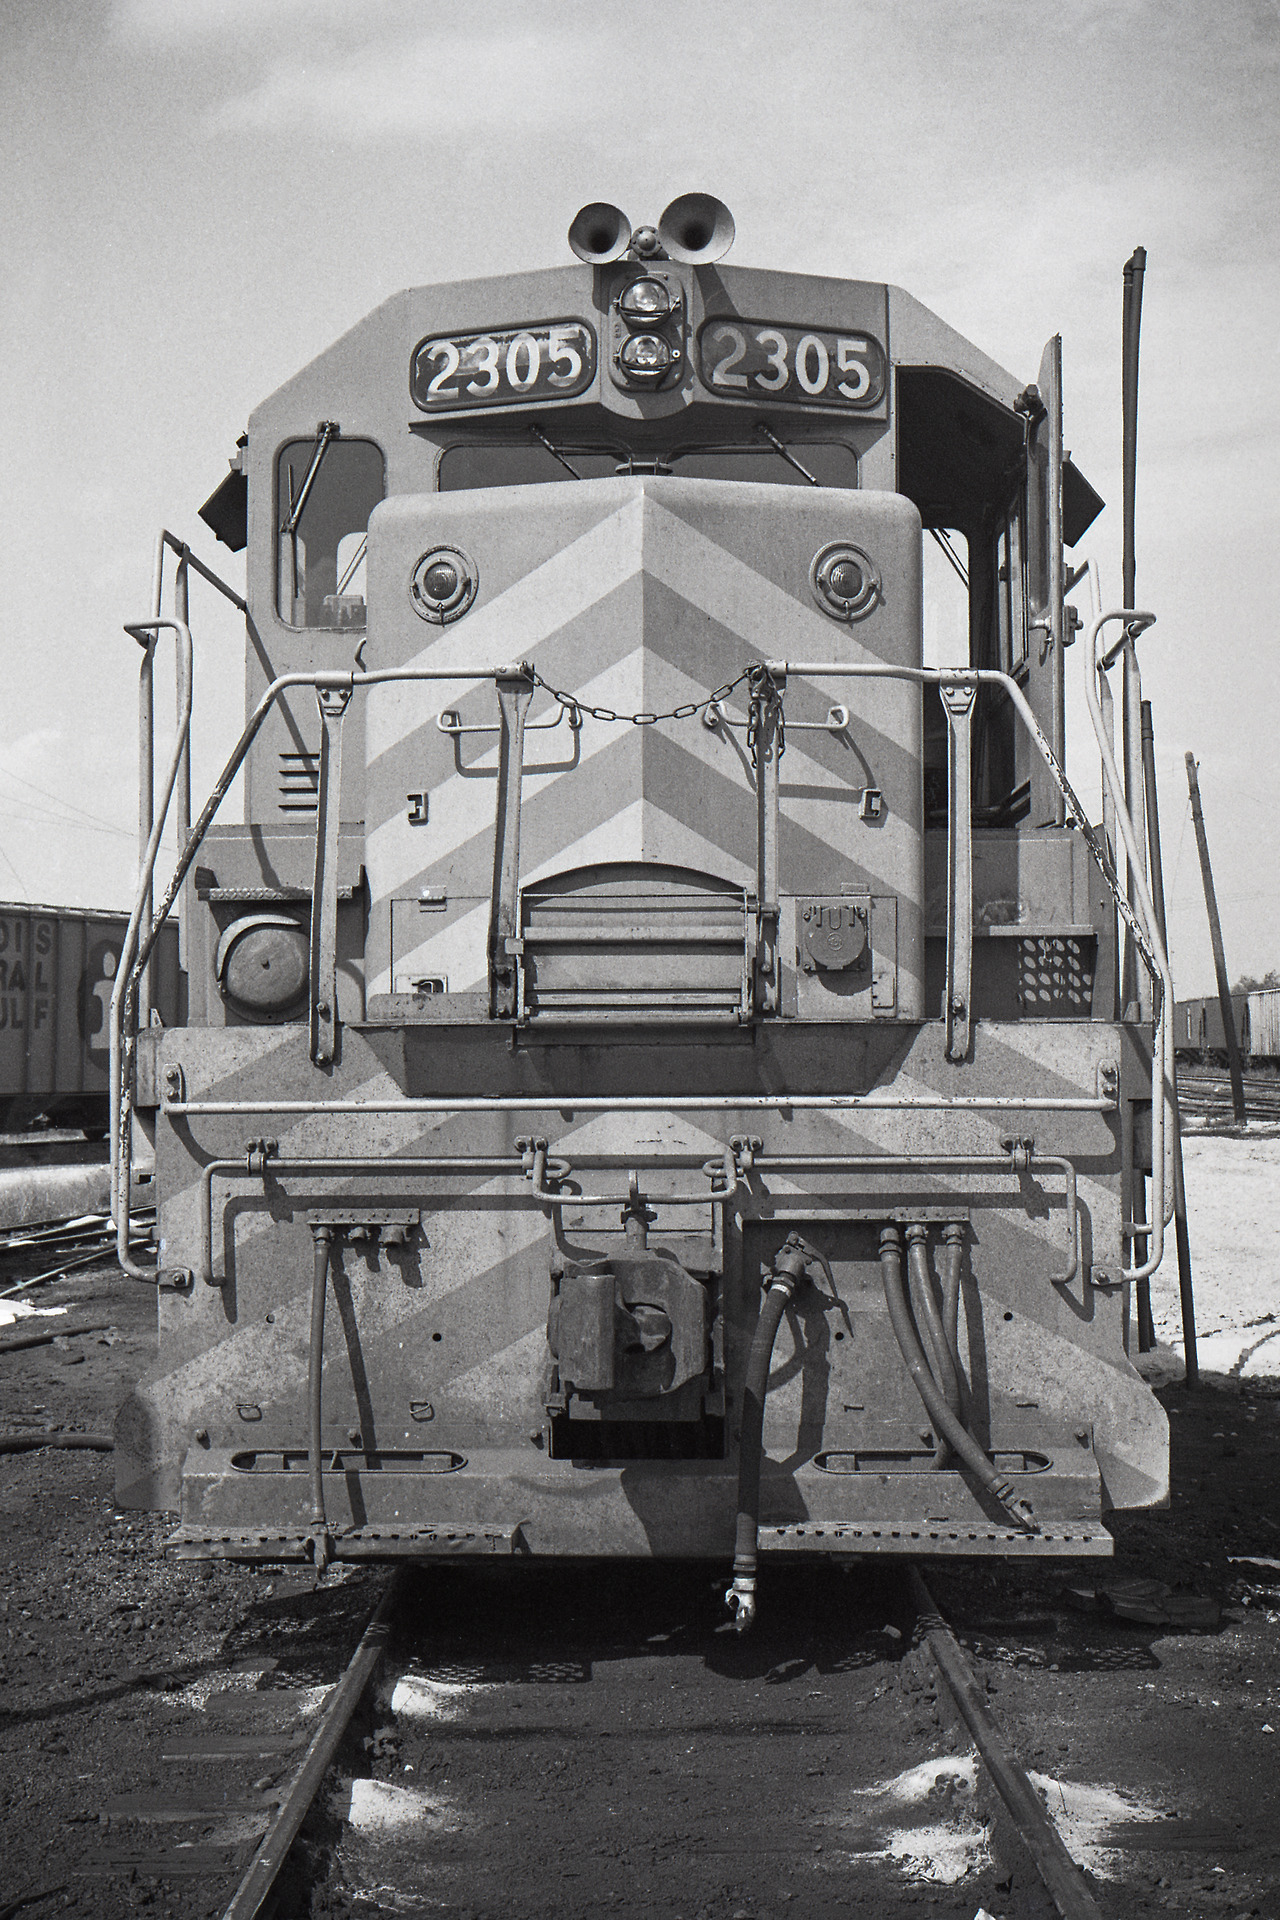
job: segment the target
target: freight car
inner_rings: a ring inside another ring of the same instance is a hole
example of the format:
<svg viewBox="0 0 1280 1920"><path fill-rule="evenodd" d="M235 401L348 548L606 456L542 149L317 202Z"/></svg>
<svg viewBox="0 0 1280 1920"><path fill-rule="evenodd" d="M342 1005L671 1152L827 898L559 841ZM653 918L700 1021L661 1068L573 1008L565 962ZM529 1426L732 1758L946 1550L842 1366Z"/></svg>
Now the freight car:
<svg viewBox="0 0 1280 1920"><path fill-rule="evenodd" d="M1236 1041L1242 1060L1256 1066L1280 1065L1280 989L1271 988L1232 994L1230 1000ZM1191 1064L1226 1064L1227 1048L1220 1002L1216 994L1176 1002L1174 1025L1176 1057Z"/></svg>
<svg viewBox="0 0 1280 1920"><path fill-rule="evenodd" d="M109 1122L109 1007L129 918L124 914L0 902L0 1131L27 1129L38 1117L58 1126L82 1129L89 1138L106 1138ZM159 934L152 969L157 1017L176 1025L184 1006L179 967L177 926L169 923Z"/></svg>
<svg viewBox="0 0 1280 1920"><path fill-rule="evenodd" d="M158 828L115 997L118 1180L139 1127L155 1140L160 1266L126 1265L159 1288L159 1360L119 1417L118 1499L179 1513L175 1552L253 1558L724 1556L739 1624L752 1617L758 1555L1108 1554L1107 1512L1165 1500L1168 1427L1130 1358L1132 1285L1155 1266L1170 1205L1164 1090L1172 1064L1169 976L1099 701L1106 659L1085 669L1096 730L1132 868L1126 889L1064 774L1065 557L1102 504L1062 449L1059 338L1027 386L894 286L722 265L733 222L718 201L690 194L634 234L617 208L586 207L569 229L577 266L413 289L388 301L262 403L203 517L247 562L246 725L155 913L183 899L191 993L186 1026L141 1032L133 1010ZM963 582L960 658L923 665L925 545ZM185 712L192 657L185 596L163 617L158 590L137 638L175 643ZM1096 623L1129 655L1148 617L1126 609ZM244 823L213 817L243 767Z"/></svg>

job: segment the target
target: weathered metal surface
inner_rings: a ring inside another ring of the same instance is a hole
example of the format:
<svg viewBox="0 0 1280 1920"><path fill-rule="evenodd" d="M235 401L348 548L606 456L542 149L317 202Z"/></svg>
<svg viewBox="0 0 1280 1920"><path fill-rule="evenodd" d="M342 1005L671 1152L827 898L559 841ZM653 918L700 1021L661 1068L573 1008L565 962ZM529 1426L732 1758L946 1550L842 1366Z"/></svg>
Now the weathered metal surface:
<svg viewBox="0 0 1280 1920"><path fill-rule="evenodd" d="M552 1357L546 1341L551 1243L543 1211L524 1203L516 1127L538 1123L576 1168L723 1152L727 1134L760 1128L760 1156L864 1156L870 1166L757 1171L735 1201L715 1303L725 1377L741 1365L754 1321L760 1262L789 1229L815 1216L851 1316L849 1331L803 1309L781 1336L765 1443L783 1456L868 1445L875 1434L915 1435L920 1411L894 1351L877 1288L874 1222L895 1213L971 1220L964 1289L971 1390L994 1438L1017 1406L1024 1445L1051 1419L1091 1425L1103 1483L1071 1517L1163 1497L1163 1416L1123 1358L1124 1300L1091 1284L1092 1269L1116 1258L1119 1222L1116 1120L1104 1114L1047 1114L1037 1125L1037 1151L1065 1151L1079 1166L1080 1272L1068 1286L1052 1287L1067 1236L1061 1183L999 1170L1001 1119L969 1112L573 1116L573 1085L549 1096L543 1072L602 1091L668 1073L745 1088L780 1069L796 1084L832 1071L831 1049L791 1034L784 1049L688 1047L673 1058L624 1047L506 1050L493 1035L463 1080L530 1090L526 1116L313 1115L279 1123L282 1158L359 1149L372 1163L343 1174L230 1176L216 1188L215 1256L227 1286L163 1296L161 1361L120 1420L121 1496L178 1505L180 1460L187 1451L185 1517L199 1526L193 1500L231 1527L286 1518L295 1479L213 1467L214 1451L296 1449L303 1438L310 1215L421 1211L406 1245L347 1247L336 1267L325 1360L324 1446L422 1449L423 1426L413 1407L431 1405L430 1446L467 1459L443 1507L440 1476L357 1475L366 1513L342 1512L346 1470L333 1491L345 1526L382 1518L404 1529L456 1518L512 1525L528 1518L520 1505L496 1508L474 1491L484 1455L503 1448L514 1481L567 1486L582 1520L556 1526L557 1550L592 1551L604 1475L545 1457L546 1402ZM946 1062L941 1028L851 1034L835 1071L847 1086L876 1071L881 1048L914 1086L1037 1084L1071 1090L1117 1059L1111 1029L1088 1022L978 1027L970 1066ZM298 1029L168 1035L193 1097L271 1082L283 1099L312 1072ZM235 1120L216 1117L160 1124L165 1265L196 1265L203 1160L235 1139ZM332 1093L421 1088L434 1059L407 1035L347 1034ZM662 1194L688 1185L688 1173L656 1167L641 1177L658 1235L709 1231L712 1204L663 1207ZM624 1514L613 1551L708 1551L712 1509L688 1509L656 1549ZM465 1146L503 1165L504 1135L510 1175L397 1173L397 1155ZM989 1173L908 1165L878 1176L874 1156L959 1149L991 1155ZM602 1255L622 1249L607 1210L564 1206L565 1232ZM729 1463L681 1461L657 1470L718 1480ZM857 1520L869 1509L823 1505L803 1511ZM711 1497L729 1511L728 1482Z"/></svg>

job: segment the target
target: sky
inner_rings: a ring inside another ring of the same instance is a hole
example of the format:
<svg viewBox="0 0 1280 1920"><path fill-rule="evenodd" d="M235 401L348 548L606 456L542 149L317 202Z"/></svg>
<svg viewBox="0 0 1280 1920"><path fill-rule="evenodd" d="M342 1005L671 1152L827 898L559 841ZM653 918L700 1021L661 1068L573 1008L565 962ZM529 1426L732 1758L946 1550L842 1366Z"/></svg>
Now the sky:
<svg viewBox="0 0 1280 1920"><path fill-rule="evenodd" d="M3 512L11 579L0 601L0 898L127 908L136 864L136 644L121 628L149 612L155 534L167 525L236 587L244 569L197 519L256 403L387 295L404 286L568 263L568 221L586 200L613 200L639 225L688 189L716 192L735 214L735 264L897 282L1021 379L1034 380L1045 339L1063 334L1067 446L1109 505L1073 557L1096 559L1107 606L1120 604L1121 269L1136 244L1146 246L1136 535L1138 603L1159 615L1143 646L1144 690L1153 703L1172 964L1178 995L1212 991L1213 971L1182 756L1197 755L1231 979L1280 966L1280 656L1277 632L1280 370L1274 343L1280 300L1280 0L812 0L790 9L769 0L549 0L442 6L430 0L7 0L0 14L0 152L3 156ZM196 668L195 807L211 785L241 721L241 628L210 592L192 583ZM1068 656L1070 765L1084 796L1098 792L1079 646Z"/></svg>

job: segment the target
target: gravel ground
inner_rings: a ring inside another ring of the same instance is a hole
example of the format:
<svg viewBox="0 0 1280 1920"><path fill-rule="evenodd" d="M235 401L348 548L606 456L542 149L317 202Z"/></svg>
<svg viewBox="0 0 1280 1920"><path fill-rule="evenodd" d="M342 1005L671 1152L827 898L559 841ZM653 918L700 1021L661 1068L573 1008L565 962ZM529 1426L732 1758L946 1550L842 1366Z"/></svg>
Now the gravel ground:
<svg viewBox="0 0 1280 1920"><path fill-rule="evenodd" d="M385 1685L349 1743L346 1788L310 1825L309 1891L294 1891L286 1910L341 1915L417 1912L470 1920L593 1920L597 1913L719 1920L931 1913L969 1920L981 1909L1000 1920L1049 1911L997 1842L993 1857L963 1747L937 1708L925 1657L883 1629L894 1624L886 1574L767 1572L759 1633L744 1643L722 1632L721 1569L549 1570L511 1588L457 1567L413 1578ZM1280 1562L1280 1381L1239 1375L1160 1389L1173 1429L1174 1497L1169 1511L1116 1521L1116 1561L1067 1567L940 1567L929 1579L990 1685L996 1711L1094 1874L1104 1914L1280 1915L1280 1567L1244 1563L1247 1553ZM220 1912L231 1882L100 1871L114 1847L172 1844L173 1833L102 1818L110 1797L157 1786L157 1733L197 1731L231 1691L318 1684L338 1671L381 1577L372 1571L323 1585L296 1571L165 1562L159 1551L169 1518L115 1513L109 1454L44 1450L0 1459L0 1904L46 1886L63 1888L31 1914L69 1910L106 1919L144 1909L183 1920ZM108 1267L40 1290L40 1306L67 1305L67 1322L106 1321L107 1332L0 1357L0 1430L103 1429L153 1347L152 1297ZM1163 1621L1119 1618L1105 1596L1133 1607L1133 1580L1159 1583ZM234 1822L186 1829L188 1840L235 1841Z"/></svg>

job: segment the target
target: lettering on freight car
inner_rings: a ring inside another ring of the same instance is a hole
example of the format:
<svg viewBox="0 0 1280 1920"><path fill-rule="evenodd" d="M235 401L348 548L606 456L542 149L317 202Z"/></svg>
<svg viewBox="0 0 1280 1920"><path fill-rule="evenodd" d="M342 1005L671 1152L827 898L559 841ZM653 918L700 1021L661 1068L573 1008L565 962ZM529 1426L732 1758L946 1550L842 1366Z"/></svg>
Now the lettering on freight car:
<svg viewBox="0 0 1280 1920"><path fill-rule="evenodd" d="M53 985L45 961L53 946L54 936L53 922L38 919L32 926L24 916L0 917L0 1031L21 1032L29 1025L33 1032L44 1028L50 1023Z"/></svg>
<svg viewBox="0 0 1280 1920"><path fill-rule="evenodd" d="M119 957L119 947L102 942L91 949L87 966L81 980L78 1011L81 1035L89 1054L105 1056L109 1050L109 1009Z"/></svg>

